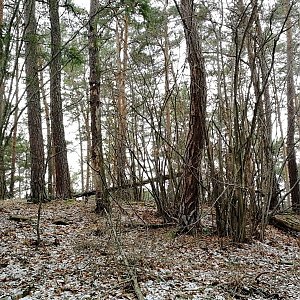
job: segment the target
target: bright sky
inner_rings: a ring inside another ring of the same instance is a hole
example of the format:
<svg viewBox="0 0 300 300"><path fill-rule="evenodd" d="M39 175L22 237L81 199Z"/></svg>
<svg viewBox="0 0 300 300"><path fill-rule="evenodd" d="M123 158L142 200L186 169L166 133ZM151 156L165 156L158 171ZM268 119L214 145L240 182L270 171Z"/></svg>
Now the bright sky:
<svg viewBox="0 0 300 300"><path fill-rule="evenodd" d="M90 4L90 0L74 0L74 2L75 4L84 8L89 11Z"/></svg>

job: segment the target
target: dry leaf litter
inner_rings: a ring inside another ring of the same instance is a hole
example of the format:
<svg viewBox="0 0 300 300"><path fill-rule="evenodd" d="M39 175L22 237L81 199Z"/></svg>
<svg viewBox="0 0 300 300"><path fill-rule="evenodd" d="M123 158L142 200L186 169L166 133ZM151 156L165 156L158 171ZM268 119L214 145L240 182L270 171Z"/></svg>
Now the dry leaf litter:
<svg viewBox="0 0 300 300"><path fill-rule="evenodd" d="M267 228L266 238L264 242L254 241L248 244L235 245L225 238L221 239L211 234L206 233L196 236L175 236L176 227L152 228L140 225L151 223L162 223L155 215L154 206L142 204L125 205L122 210L114 210L112 222L120 243L132 270L136 273L141 290L146 300L191 299L195 300L206 299L224 300L229 299L300 299L300 260L299 237L286 234L272 227ZM111 229L111 225L105 217L100 217L93 213L93 201L53 201L42 205L40 229L41 233L41 244L36 248L37 205L19 201L0 201L0 300L33 299L136 299L131 280ZM25 219L16 221L12 216L21 216Z"/></svg>

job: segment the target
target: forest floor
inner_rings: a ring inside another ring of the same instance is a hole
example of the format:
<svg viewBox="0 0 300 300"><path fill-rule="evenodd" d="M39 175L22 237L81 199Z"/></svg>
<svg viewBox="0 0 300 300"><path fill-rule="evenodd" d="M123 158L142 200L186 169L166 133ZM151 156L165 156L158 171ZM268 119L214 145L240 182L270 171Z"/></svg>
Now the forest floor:
<svg viewBox="0 0 300 300"><path fill-rule="evenodd" d="M112 221L94 214L94 204L91 200L87 203L80 201L54 201L42 205L40 226L41 232L41 245L36 248L36 227L38 206L21 201L0 201L0 300L28 299L136 299L131 280L135 273L142 293L147 300L194 299L300 299L300 257L299 238L282 232L269 225L267 229L265 242L253 241L247 244L234 244L228 239L220 239L208 232L194 236L175 236L176 227L153 228L142 226L143 222L150 223L162 223L155 215L154 206L142 204L122 205L122 210L114 210Z"/></svg>

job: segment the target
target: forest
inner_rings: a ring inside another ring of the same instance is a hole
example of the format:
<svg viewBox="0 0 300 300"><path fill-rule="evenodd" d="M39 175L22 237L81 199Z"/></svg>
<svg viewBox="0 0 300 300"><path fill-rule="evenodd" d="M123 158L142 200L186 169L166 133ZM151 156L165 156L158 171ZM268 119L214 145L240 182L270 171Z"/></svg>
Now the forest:
<svg viewBox="0 0 300 300"><path fill-rule="evenodd" d="M0 0L0 300L31 299L134 299L142 300L187 299L300 299L300 178L299 174L300 140L300 52L299 45L300 23L300 2L296 0L171 0Z"/></svg>

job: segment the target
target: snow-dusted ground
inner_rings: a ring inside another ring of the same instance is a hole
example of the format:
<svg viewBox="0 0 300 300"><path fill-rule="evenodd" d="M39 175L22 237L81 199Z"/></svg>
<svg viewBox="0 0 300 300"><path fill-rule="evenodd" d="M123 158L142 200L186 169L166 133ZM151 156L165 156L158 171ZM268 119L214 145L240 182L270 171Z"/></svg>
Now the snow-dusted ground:
<svg viewBox="0 0 300 300"><path fill-rule="evenodd" d="M255 240L252 244L234 245L228 240L207 235L174 237L174 228L147 229L140 227L123 226L137 221L137 215L151 222L157 221L152 207L134 206L135 212L127 207L128 215L115 212L114 224L132 270L136 271L141 290L147 300L186 299L300 299L300 258L299 239L287 235L269 226L264 243ZM36 234L36 220L37 206L20 201L1 201L0 206L0 300L19 299L136 299L127 269L122 258L119 254L112 231L105 218L101 218L93 213L92 203L54 201L44 205L42 210L41 231L42 242L39 248L35 248ZM8 219L12 215L20 215L30 217L27 221L18 222ZM69 225L55 225L52 221L61 218L68 221Z"/></svg>

